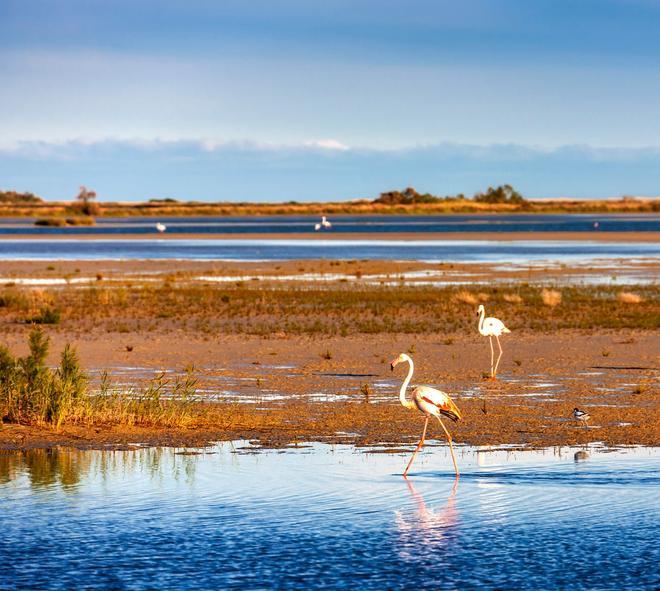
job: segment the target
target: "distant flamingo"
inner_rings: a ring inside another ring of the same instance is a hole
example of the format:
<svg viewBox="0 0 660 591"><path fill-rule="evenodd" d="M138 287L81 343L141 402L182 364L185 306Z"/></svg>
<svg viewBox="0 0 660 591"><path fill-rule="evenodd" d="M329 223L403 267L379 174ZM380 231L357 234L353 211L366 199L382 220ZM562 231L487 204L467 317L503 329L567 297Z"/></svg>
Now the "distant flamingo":
<svg viewBox="0 0 660 591"><path fill-rule="evenodd" d="M156 228L159 233L163 233L166 231L167 227L165 224L159 222L157 223L156 224Z"/></svg>
<svg viewBox="0 0 660 591"><path fill-rule="evenodd" d="M427 386L419 386L413 389L411 401L406 399L405 393L414 372L414 365L411 357L403 353L390 363L392 372L396 365L403 362L409 362L409 371L400 389L400 402L406 408L419 410L426 418L421 439L418 444L403 474L405 478L417 454L424 444L429 420L431 416L436 416L446 435L457 478L459 473L454 453L451 436L440 418L441 414L456 422L461 418L460 411L446 393Z"/></svg>
<svg viewBox="0 0 660 591"><path fill-rule="evenodd" d="M491 378L495 379L497 371L502 354L502 348L499 339L500 335L512 332L498 319L493 317L484 318L485 314L485 310L483 305L480 305L477 313L480 317L478 328L481 335L490 337L489 338L491 353ZM499 349L499 355L494 367L493 368L494 352L492 341L493 335L496 338Z"/></svg>
<svg viewBox="0 0 660 591"><path fill-rule="evenodd" d="M319 223L316 223L314 227L315 231L330 229L332 226L331 222L326 219L328 218L324 215Z"/></svg>

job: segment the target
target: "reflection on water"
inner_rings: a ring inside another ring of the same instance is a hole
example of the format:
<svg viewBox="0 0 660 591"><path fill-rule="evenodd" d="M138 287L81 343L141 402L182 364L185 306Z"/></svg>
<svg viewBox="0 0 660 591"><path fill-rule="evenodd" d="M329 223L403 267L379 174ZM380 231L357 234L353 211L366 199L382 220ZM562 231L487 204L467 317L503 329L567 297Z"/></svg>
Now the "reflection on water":
<svg viewBox="0 0 660 591"><path fill-rule="evenodd" d="M39 450L0 453L0 556L0 588L69 589L289 589L312 588L349 589L453 589L480 588L649 589L657 587L660 449L629 448L609 453L597 446L527 451L512 448L460 449L461 479L456 482L440 447L424 452L408 481L400 477L407 455L362 453L350 446L316 445L302 449L254 453L246 442L213 446L198 455L183 455L172 449L143 449L136 451Z"/></svg>
<svg viewBox="0 0 660 591"><path fill-rule="evenodd" d="M406 508L396 511L396 525L398 533L398 541L399 555L402 559L413 562L427 559L442 560L448 547L457 536L459 532L459 520L456 505L456 496L459 480L455 480L445 504L439 509L428 508L423 496L415 489L411 481L406 478L406 485L415 504L415 509Z"/></svg>

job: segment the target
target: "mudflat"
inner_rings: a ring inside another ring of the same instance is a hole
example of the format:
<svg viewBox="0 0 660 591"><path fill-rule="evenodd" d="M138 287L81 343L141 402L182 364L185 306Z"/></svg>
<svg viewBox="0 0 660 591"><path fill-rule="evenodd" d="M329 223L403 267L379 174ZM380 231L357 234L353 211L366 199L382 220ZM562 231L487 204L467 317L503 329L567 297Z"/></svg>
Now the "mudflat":
<svg viewBox="0 0 660 591"><path fill-rule="evenodd" d="M65 343L72 343L90 380L90 393L97 389L104 369L117 388L138 391L159 378L165 391L180 376L191 375L197 386L186 420L168 426L140 419L127 422L83 420L66 422L57 429L37 424L4 424L0 430L0 449L17 449L70 445L83 448L123 448L144 445L198 446L221 440L248 439L270 447L313 441L345 442L391 450L417 441L424 417L399 405L399 389L407 368L389 369L389 360L406 351L416 361L412 384L427 384L449 393L464 415L457 424L446 421L458 444L548 446L602 441L610 445L660 445L660 400L658 387L660 350L658 288L653 284L620 287L565 283L581 270L562 267L502 270L494 266L354 261L294 261L283 263L110 262L2 262L0 272L6 284L0 289L3 342L15 355L27 354L28 319L46 305L62 313L57 323L43 326L51 341L48 363L54 366ZM477 333L476 305L480 302L513 330L501 340L504 350L497 380L486 379L491 364L488 340ZM20 279L77 277L90 274L92 284L23 285ZM553 290L561 294L559 303L544 304L542 293L550 272ZM428 271L445 277L442 287L414 283ZM593 416L587 427L573 421L570 414L577 405ZM655 273L657 262L637 262L645 276ZM371 275L389 274L396 280L364 282ZM321 282L310 271L340 275ZM432 425L431 436L442 439L440 426ZM402 284L395 276L417 273ZM209 276L223 277L222 282L197 278ZM484 284L464 284L477 276Z"/></svg>

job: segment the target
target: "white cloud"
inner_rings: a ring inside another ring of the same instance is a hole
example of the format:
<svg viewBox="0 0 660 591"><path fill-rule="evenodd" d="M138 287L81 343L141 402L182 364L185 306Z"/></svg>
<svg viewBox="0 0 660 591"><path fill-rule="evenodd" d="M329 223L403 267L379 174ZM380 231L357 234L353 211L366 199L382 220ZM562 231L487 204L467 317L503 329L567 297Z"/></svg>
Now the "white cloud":
<svg viewBox="0 0 660 591"><path fill-rule="evenodd" d="M321 139L319 140L311 140L307 141L302 145L309 147L320 148L330 150L334 150L345 151L350 149L351 147L335 139Z"/></svg>

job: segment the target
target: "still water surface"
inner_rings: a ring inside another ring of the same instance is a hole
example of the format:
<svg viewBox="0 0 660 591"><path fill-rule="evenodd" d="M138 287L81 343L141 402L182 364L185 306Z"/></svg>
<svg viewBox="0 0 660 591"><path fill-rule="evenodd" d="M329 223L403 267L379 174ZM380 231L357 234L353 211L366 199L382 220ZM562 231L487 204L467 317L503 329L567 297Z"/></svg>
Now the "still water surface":
<svg viewBox="0 0 660 591"><path fill-rule="evenodd" d="M403 232L421 234L436 232L605 232L643 232L660 231L660 214L627 215L605 214L545 214L487 215L474 214L462 215L347 215L331 216L333 234L351 233L386 234ZM156 222L166 223L168 234L210 234L217 233L241 235L252 234L293 235L314 232L314 225L320 220L320 216L218 216L98 218L95 227L52 227L34 226L34 218L0 218L0 235L84 235L157 234Z"/></svg>
<svg viewBox="0 0 660 591"><path fill-rule="evenodd" d="M458 455L463 474L456 487L445 446L433 448L421 455L409 483L400 477L407 456L399 454L365 453L348 446L318 445L296 449L253 453L246 443L216 445L200 455L181 455L170 449L145 449L134 452L47 450L0 454L0 589L290 589L313 588L344 589L654 589L660 584L658 548L660 449L629 449L608 453L598 448L557 448L540 452L491 451L463 448Z"/></svg>
<svg viewBox="0 0 660 591"><path fill-rule="evenodd" d="M575 262L589 262L601 259L643 259L660 257L660 243L646 242L629 243L585 241L466 241L424 240L394 241L378 239L362 240L327 240L281 239L248 240L220 239L95 239L91 240L66 238L55 240L31 239L0 239L0 257L6 260L157 260L170 259L212 261L217 260L242 261L318 260L318 259L341 260L369 259L374 260L411 260L433 262L495 262L526 263L546 261Z"/></svg>

